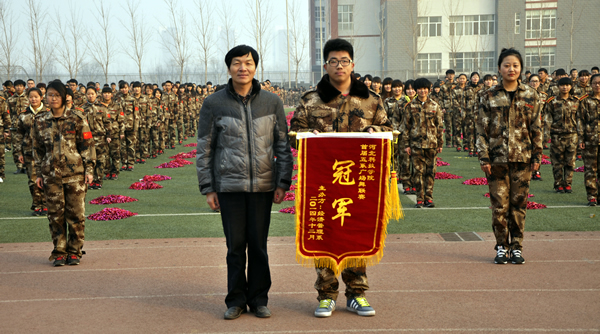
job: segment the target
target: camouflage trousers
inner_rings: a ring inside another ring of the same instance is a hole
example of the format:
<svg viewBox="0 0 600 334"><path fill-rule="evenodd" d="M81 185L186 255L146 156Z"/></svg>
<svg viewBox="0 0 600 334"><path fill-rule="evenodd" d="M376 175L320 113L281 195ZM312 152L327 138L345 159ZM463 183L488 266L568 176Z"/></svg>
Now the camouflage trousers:
<svg viewBox="0 0 600 334"><path fill-rule="evenodd" d="M118 133L111 136L111 141L108 145L108 153L106 156L106 162L104 166L105 168L105 174L119 174L120 169L121 165L121 140Z"/></svg>
<svg viewBox="0 0 600 334"><path fill-rule="evenodd" d="M185 117L184 122L185 132L185 136L190 137L192 137L193 136L191 122L191 115L190 117L189 115Z"/></svg>
<svg viewBox="0 0 600 334"><path fill-rule="evenodd" d="M0 177L4 179L5 177L5 144L2 137L2 141L0 141Z"/></svg>
<svg viewBox="0 0 600 334"><path fill-rule="evenodd" d="M44 195L43 190L38 187L35 182L37 177L35 172L34 161L33 156L29 155L23 155L24 162L23 164L25 168L28 178L28 185L32 199L32 204L31 209L33 210L42 209L47 207L46 200Z"/></svg>
<svg viewBox="0 0 600 334"><path fill-rule="evenodd" d="M17 140L18 140L16 135L16 129L15 131L11 131L12 133L11 138L12 146L12 150L13 160L15 164L17 169L23 169L24 167L22 163L20 162L18 158L19 156L18 152L16 152L15 148L17 144Z"/></svg>
<svg viewBox="0 0 600 334"><path fill-rule="evenodd" d="M148 157L149 134L149 130L144 126L140 126L137 136L136 155L136 159L144 159Z"/></svg>
<svg viewBox="0 0 600 334"><path fill-rule="evenodd" d="M530 163L524 163L510 162L506 164L491 164L491 174L487 177L489 188L492 212L492 225L496 240L496 246L502 246L508 249L514 249L521 250L524 230L531 173Z"/></svg>
<svg viewBox="0 0 600 334"><path fill-rule="evenodd" d="M81 258L84 241L85 215L85 198L87 189L84 183L83 174L76 182L66 183L63 184L60 180L54 183L48 183L44 177L44 193L47 199L49 227L54 246L54 249L49 259L51 261L60 256L65 256L71 253Z"/></svg>
<svg viewBox="0 0 600 334"><path fill-rule="evenodd" d="M445 135L445 143L447 143L447 145L451 145L452 141L452 113L449 111L443 113L444 123L445 131L444 129Z"/></svg>
<svg viewBox="0 0 600 334"><path fill-rule="evenodd" d="M136 136L136 133L133 131L125 131L125 137L121 141L121 152L122 164L123 166L132 167L134 166L135 160Z"/></svg>
<svg viewBox="0 0 600 334"><path fill-rule="evenodd" d="M470 116L466 116L463 123L463 134L464 132L463 146L464 150L470 152L475 152L475 121L474 117Z"/></svg>
<svg viewBox="0 0 600 334"><path fill-rule="evenodd" d="M452 127L453 131L452 136L452 142L453 146L457 147L462 147L462 137L461 139L462 131L463 117L461 113L460 109L456 109L452 111Z"/></svg>
<svg viewBox="0 0 600 334"><path fill-rule="evenodd" d="M578 143L577 134L551 134L551 140L550 155L554 179L554 188L561 186L564 187L573 185L572 184L573 173L575 164L577 141Z"/></svg>
<svg viewBox="0 0 600 334"><path fill-rule="evenodd" d="M150 127L149 138L148 149L151 155L156 155L158 150L160 150L159 131L159 127L155 126L154 125L151 129Z"/></svg>
<svg viewBox="0 0 600 334"><path fill-rule="evenodd" d="M178 118L177 123L176 121L177 131L177 138L178 142L182 142L185 135L184 121L183 118Z"/></svg>
<svg viewBox="0 0 600 334"><path fill-rule="evenodd" d="M108 146L105 137L94 137L95 141L96 163L94 168L93 181L102 185L106 167L104 166L107 164Z"/></svg>
<svg viewBox="0 0 600 334"><path fill-rule="evenodd" d="M354 267L352 268L347 268L342 271L341 277L346 286L345 295L347 299L351 299L355 297L364 297L364 292L369 289L367 276L366 273L366 267ZM327 268L320 268L316 267L317 278L314 287L318 292L317 300L331 299L337 301L339 284L337 277L331 269Z"/></svg>
<svg viewBox="0 0 600 334"><path fill-rule="evenodd" d="M175 122L175 120L171 119L168 127L168 145L170 146L174 146L176 142L177 135L176 130L177 132L177 125Z"/></svg>
<svg viewBox="0 0 600 334"><path fill-rule="evenodd" d="M545 145L550 142L551 137L550 133L551 123L552 123L550 119L549 121L547 118L547 116L542 116L543 137L543 144Z"/></svg>
<svg viewBox="0 0 600 334"><path fill-rule="evenodd" d="M159 127L159 129L158 133L159 137L158 142L159 140L158 147L161 148L159 149L164 151L166 142L168 138L168 132L167 134L168 128L167 121L164 122L166 123L162 123Z"/></svg>
<svg viewBox="0 0 600 334"><path fill-rule="evenodd" d="M436 161L437 149L429 149L411 148L411 156L414 168L413 185L416 189L416 193L417 201L432 200L433 189L436 170Z"/></svg>
<svg viewBox="0 0 600 334"><path fill-rule="evenodd" d="M592 199L598 199L598 181L600 176L598 173L598 167L600 160L599 161L600 156L599 151L600 145L586 145L585 149L582 150L582 155L584 162L584 183L586 190L588 202Z"/></svg>
<svg viewBox="0 0 600 334"><path fill-rule="evenodd" d="M413 187L412 176L411 165L411 161L410 157L403 148L398 151L398 179L401 180L404 189ZM403 143L400 143L401 147L405 147Z"/></svg>

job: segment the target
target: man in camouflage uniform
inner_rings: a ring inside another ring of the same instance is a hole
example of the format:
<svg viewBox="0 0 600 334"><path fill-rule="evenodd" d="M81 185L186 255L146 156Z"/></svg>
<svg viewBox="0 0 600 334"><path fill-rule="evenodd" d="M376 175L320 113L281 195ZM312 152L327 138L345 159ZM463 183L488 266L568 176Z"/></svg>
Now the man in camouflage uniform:
<svg viewBox="0 0 600 334"><path fill-rule="evenodd" d="M540 85L538 90L548 94L548 90L551 82L548 77L548 73L547 69L541 67L538 71L538 75L540 78Z"/></svg>
<svg viewBox="0 0 600 334"><path fill-rule="evenodd" d="M409 103L405 109L405 115L403 123L403 139L404 149L413 161L414 171L413 179L415 183L417 198L416 207L435 207L432 196L436 169L436 158L437 154L442 152L443 142L443 114L439 105L434 101L429 98L431 82L423 77L415 81L414 87L417 91L418 96Z"/></svg>
<svg viewBox="0 0 600 334"><path fill-rule="evenodd" d="M134 82L132 86L133 93L133 97L137 103L140 120L139 123L137 135L136 156L136 163L145 163L145 158L149 157L148 145L149 143L149 129L151 121L151 115L149 109L149 100L145 95L141 94L142 86L140 82Z"/></svg>
<svg viewBox="0 0 600 334"><path fill-rule="evenodd" d="M116 102L120 104L124 115L124 137L121 141L121 152L122 166L121 170L133 171L135 160L135 151L140 118L139 113L139 107L136 100L129 93L129 85L125 82L121 82L119 85L121 95Z"/></svg>
<svg viewBox="0 0 600 334"><path fill-rule="evenodd" d="M112 125L108 116L105 108L101 108L96 104L97 94L94 86L88 86L86 96L86 102L83 106L94 141L94 145L96 160L93 177L95 178L90 186L91 189L101 189L102 187L106 167L108 158L108 144L111 140L109 135L107 138L107 131Z"/></svg>
<svg viewBox="0 0 600 334"><path fill-rule="evenodd" d="M452 96L452 92L455 86L454 79L455 75L455 71L451 69L446 71L446 80L442 83L440 87L441 95L441 103L442 111L444 115L445 135L445 140L447 147L452 147L452 125L453 113Z"/></svg>
<svg viewBox="0 0 600 334"><path fill-rule="evenodd" d="M92 135L84 115L73 109L69 109L65 107L66 95L65 89L60 82L53 82L48 85L49 101L52 111L40 113L35 117L33 131L33 141L35 165L37 178L36 182L37 186L44 189L44 193L47 201L49 226L54 246L52 253L49 259L56 266L79 264L80 259L83 254L82 249L84 242L86 184L92 183L95 158L92 149L94 144Z"/></svg>
<svg viewBox="0 0 600 334"><path fill-rule="evenodd" d="M600 156L599 152L600 142L600 75L594 75L591 85L593 90L591 95L585 95L580 103L577 120L579 124L577 125L579 146L582 150L584 165L584 182L587 194L588 206L596 206L598 199L598 165Z"/></svg>
<svg viewBox="0 0 600 334"><path fill-rule="evenodd" d="M177 105L177 97L172 91L172 84L170 80L165 83L165 88L164 92L162 96L162 100L165 111L167 117L165 122L168 122L167 128L165 129L168 133L166 140L165 146L173 149L175 148L176 134L176 116L175 116Z"/></svg>
<svg viewBox="0 0 600 334"><path fill-rule="evenodd" d="M181 86L178 88L177 105L175 109L175 114L174 116L177 129L177 140L180 145L182 144L184 139L188 139L185 136L185 130L184 125L188 116L188 100L186 95L184 86Z"/></svg>
<svg viewBox="0 0 600 334"><path fill-rule="evenodd" d="M579 72L579 77L577 81L577 84L575 84L573 89L573 93L576 97L581 98L586 95L592 95L592 88L590 84L590 80L591 74L586 70L581 70L583 71Z"/></svg>
<svg viewBox="0 0 600 334"><path fill-rule="evenodd" d="M579 100L570 94L572 87L572 82L569 77L565 77L558 80L558 85L560 92L558 96L550 98L545 106L546 119L550 121L551 142L550 155L554 177L554 190L559 193L572 193L572 177L575 164L576 148L578 143L577 132L577 111L579 107Z"/></svg>
<svg viewBox="0 0 600 334"><path fill-rule="evenodd" d="M5 176L5 142L7 142L10 135L11 121L6 104L6 99L2 96L0 96L0 130L2 130L2 136L0 139L0 183L4 182Z"/></svg>
<svg viewBox="0 0 600 334"><path fill-rule="evenodd" d="M78 86L78 81L75 79L70 79L67 83L68 87L73 91L74 98L73 99L73 106L81 108L87 102L86 97L86 96L79 91Z"/></svg>
<svg viewBox="0 0 600 334"><path fill-rule="evenodd" d="M24 90L26 85L23 80L17 80L14 82L15 94L10 97L7 101L8 109L9 115L10 113L12 127L11 128L12 150L13 160L17 168L14 174L26 174L26 171L22 163L19 161L17 151L14 149L17 144L17 139L15 135L17 130L17 123L20 113L24 112L29 105L29 101L27 96Z"/></svg>
<svg viewBox="0 0 600 334"><path fill-rule="evenodd" d="M393 130L401 133L405 132L403 125L405 114L405 107L410 102L410 98L403 94L403 83L399 80L394 80L392 83L392 90L393 96L387 99L384 103L384 107L389 120L392 122ZM395 163L398 176L398 182L401 182L405 194L414 194L417 188L413 188L411 166L410 161L410 157L405 151L405 143L403 140L403 136L398 136L397 141L399 142L395 145L394 154L396 159Z"/></svg>
<svg viewBox="0 0 600 334"><path fill-rule="evenodd" d="M461 151L463 147L461 136L463 135L463 121L466 109L468 97L466 93L467 84L467 78L465 74L460 74L457 80L457 84L450 92L452 107L452 143L457 151Z"/></svg>
<svg viewBox="0 0 600 334"><path fill-rule="evenodd" d="M124 122L125 116L123 111L121 105L112 100L113 93L111 87L104 87L102 90L102 101L97 107L105 113L109 123L105 128L106 132L106 137L111 139L108 143L108 153L106 157L105 170L104 168L105 179L117 180L120 172L121 164L121 141L125 137L124 128Z"/></svg>
<svg viewBox="0 0 600 334"><path fill-rule="evenodd" d="M473 72L465 90L465 109L463 125L465 138L464 137L463 143L465 151L468 151L468 156L472 157L476 156L475 141L475 122L479 104L478 93L485 86L479 82L479 75L477 72Z"/></svg>
<svg viewBox="0 0 600 334"><path fill-rule="evenodd" d="M290 131L297 132L312 132L316 134L323 132L367 132L392 131L392 124L388 119L380 96L368 89L364 83L357 81L351 74L354 67L353 59L353 48L350 43L342 39L332 39L325 44L323 54L325 62L324 67L327 73L318 84L316 90L311 90L303 95L291 121ZM342 278L346 286L347 309L364 316L371 316L376 313L365 298L365 292L368 288L368 283L365 266L343 269ZM315 317L329 317L335 308L335 304L338 294L338 281L333 271L327 267L316 268L317 276L315 287L318 292L319 307L315 311Z"/></svg>
<svg viewBox="0 0 600 334"><path fill-rule="evenodd" d="M529 187L532 169L538 170L541 159L543 134L541 129L540 108L537 91L524 84L518 84L514 97L500 84L484 91L477 126L477 140L476 145L482 170L487 174L492 211L492 224L496 240L496 250L500 247L509 250L522 250L522 245Z"/></svg>

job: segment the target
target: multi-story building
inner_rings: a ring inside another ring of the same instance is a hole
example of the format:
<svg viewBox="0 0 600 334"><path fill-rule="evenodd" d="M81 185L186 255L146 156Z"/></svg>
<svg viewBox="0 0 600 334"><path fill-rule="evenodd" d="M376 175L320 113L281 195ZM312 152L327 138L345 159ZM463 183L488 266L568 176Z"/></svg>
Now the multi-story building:
<svg viewBox="0 0 600 334"><path fill-rule="evenodd" d="M527 70L535 71L542 66L551 71L557 68L563 68L568 71L572 68L585 69L600 65L600 43L596 35L600 29L597 19L600 15L600 2L595 0L335 0L311 0L311 60L315 81L320 77L320 69L323 63L321 46L328 38L347 38L355 47L355 71L359 73L406 79L420 76L443 77L446 69L452 68L459 73L479 72L483 74L497 72L497 56L504 47L514 47L523 53Z"/></svg>

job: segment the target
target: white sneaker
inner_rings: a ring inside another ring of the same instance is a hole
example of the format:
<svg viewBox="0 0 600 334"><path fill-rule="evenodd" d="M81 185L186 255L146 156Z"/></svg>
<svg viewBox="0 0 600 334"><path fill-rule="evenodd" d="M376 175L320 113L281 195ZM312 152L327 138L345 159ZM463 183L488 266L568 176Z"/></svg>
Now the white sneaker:
<svg viewBox="0 0 600 334"><path fill-rule="evenodd" d="M314 315L317 317L330 317L332 313L335 309L335 301L331 299L323 299L325 300L321 300L318 307L315 311Z"/></svg>
<svg viewBox="0 0 600 334"><path fill-rule="evenodd" d="M3 183L3 179L4 178L0 177L0 183Z"/></svg>

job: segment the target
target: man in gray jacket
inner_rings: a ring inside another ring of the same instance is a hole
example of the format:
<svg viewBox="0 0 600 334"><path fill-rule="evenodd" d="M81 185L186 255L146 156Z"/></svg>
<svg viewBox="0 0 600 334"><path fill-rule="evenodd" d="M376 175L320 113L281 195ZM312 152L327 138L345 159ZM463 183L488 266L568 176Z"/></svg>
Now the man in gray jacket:
<svg viewBox="0 0 600 334"><path fill-rule="evenodd" d="M291 184L293 161L287 134L287 125L282 102L277 95L261 89L258 81L253 79L259 59L258 53L249 46L242 45L232 48L224 58L231 78L226 87L206 98L201 109L198 131L196 168L201 193L207 196L207 202L211 209L220 210L227 247L228 294L225 299L228 309L225 313L225 319L236 319L249 308L257 317L266 318L272 315L267 307L268 295L271 284L267 250L267 240L272 202L280 204ZM248 276L246 279L246 247L248 255Z"/></svg>

